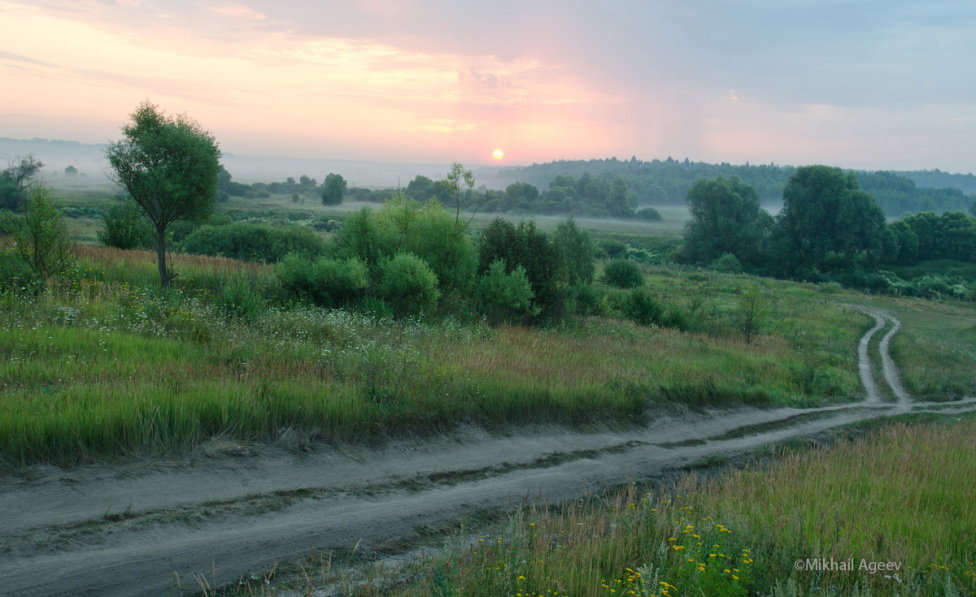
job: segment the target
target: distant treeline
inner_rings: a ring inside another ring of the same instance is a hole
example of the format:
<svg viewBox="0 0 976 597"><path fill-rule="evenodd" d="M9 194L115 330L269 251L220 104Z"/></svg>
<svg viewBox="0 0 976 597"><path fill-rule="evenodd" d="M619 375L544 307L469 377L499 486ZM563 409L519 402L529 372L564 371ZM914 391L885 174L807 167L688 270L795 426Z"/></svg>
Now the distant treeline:
<svg viewBox="0 0 976 597"><path fill-rule="evenodd" d="M610 159L601 160L557 161L517 169L501 171L500 176L512 179L503 190L481 188L468 190L461 196L461 209L522 214L572 215L616 218L653 217L653 211L640 212L643 205L684 205L689 191L697 180L719 177L734 177L756 189L762 203L781 203L785 184L796 171L793 166L712 164L671 159L647 161ZM872 195L887 217L900 217L910 213L958 211L973 212L976 195L976 177L936 171L880 172L852 171L858 177L861 189ZM369 189L352 187L344 190L344 199L381 203L398 193L420 201L436 198L445 206L456 206L457 198L445 181L418 175L402 189ZM314 179L304 175L298 180L290 178L286 182L243 184L231 182L229 172L221 177L221 188L225 195L258 198L284 194L296 196L317 195L322 189Z"/></svg>

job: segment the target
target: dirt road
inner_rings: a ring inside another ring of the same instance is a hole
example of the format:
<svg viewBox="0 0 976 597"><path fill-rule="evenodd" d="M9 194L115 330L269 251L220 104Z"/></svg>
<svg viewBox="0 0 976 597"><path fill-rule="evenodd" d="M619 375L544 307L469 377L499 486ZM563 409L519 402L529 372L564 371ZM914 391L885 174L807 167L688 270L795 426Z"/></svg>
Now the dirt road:
<svg viewBox="0 0 976 597"><path fill-rule="evenodd" d="M860 372L867 394L862 402L816 409L746 409L654 417L645 428L623 432L610 430L583 433L552 427L525 429L509 437L491 436L477 429L465 429L435 440L392 442L379 449L343 446L318 446L307 454L269 445L242 451L239 446L210 446L211 455L178 462L142 461L70 468L37 467L0 477L0 593L15 595L156 595L177 593L177 577L184 587L194 588L192 574L204 574L219 584L236 582L242 575L317 551L365 546L393 546L427 526L437 526L479 509L504 509L527 498L574 499L584 492L655 477L665 471L718 455L733 455L796 436L809 435L874 416L913 411L962 412L976 410L976 398L949 403L914 403L904 390L888 353L888 342L901 325L891 314L875 309L862 309L877 321L859 345ZM880 389L869 361L870 338L890 323L892 327L878 345L886 390ZM885 401L889 389L894 401Z"/></svg>

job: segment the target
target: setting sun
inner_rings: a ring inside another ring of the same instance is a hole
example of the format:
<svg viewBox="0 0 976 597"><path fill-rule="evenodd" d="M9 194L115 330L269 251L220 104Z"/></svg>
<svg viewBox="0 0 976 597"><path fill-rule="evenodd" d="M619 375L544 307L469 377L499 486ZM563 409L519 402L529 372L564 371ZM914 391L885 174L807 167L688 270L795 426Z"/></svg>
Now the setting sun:
<svg viewBox="0 0 976 597"><path fill-rule="evenodd" d="M500 149L495 149L492 154L494 159L498 160L502 159L504 155L502 150Z"/></svg>

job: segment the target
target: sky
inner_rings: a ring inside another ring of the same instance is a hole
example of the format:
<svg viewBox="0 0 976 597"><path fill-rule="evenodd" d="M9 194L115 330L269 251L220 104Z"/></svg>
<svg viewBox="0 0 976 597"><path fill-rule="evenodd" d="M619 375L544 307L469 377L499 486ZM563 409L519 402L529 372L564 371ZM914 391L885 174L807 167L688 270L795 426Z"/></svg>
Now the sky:
<svg viewBox="0 0 976 597"><path fill-rule="evenodd" d="M967 173L976 171L976 3L971 0L613 0L493 0L329 0L0 0L0 137L60 139L103 144L120 138L122 126L139 103L148 100L170 114L187 114L215 136L224 152L249 155L404 162L522 165L553 160L602 158L675 159L732 163L821 164L862 169L935 169Z"/></svg>

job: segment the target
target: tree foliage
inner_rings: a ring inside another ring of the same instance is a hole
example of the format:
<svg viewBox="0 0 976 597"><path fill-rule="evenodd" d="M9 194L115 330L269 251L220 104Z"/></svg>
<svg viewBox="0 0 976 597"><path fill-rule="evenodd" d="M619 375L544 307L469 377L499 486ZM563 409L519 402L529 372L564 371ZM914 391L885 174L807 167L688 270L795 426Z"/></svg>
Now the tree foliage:
<svg viewBox="0 0 976 597"><path fill-rule="evenodd" d="M0 173L0 209L18 210L27 190L32 186L44 163L35 158L31 153L24 157L18 157L8 163L8 167Z"/></svg>
<svg viewBox="0 0 976 597"><path fill-rule="evenodd" d="M153 226L156 235L158 266L162 288L167 287L174 276L173 271L166 269L166 230L175 221L205 219L211 212L217 195L220 151L214 137L186 115L170 117L148 101L139 105L123 128L123 139L112 144L106 152L116 180L142 209Z"/></svg>
<svg viewBox="0 0 976 597"><path fill-rule="evenodd" d="M846 174L838 168L823 166L799 167L783 191L784 205L776 224L777 254L773 256L785 269L787 273L795 275L802 270L810 271L822 267L829 254L833 253L850 259L861 252L877 255L883 248L885 225L884 215L871 196L859 189L856 174Z"/></svg>
<svg viewBox="0 0 976 597"><path fill-rule="evenodd" d="M324 187L321 196L323 205L338 205L342 203L347 186L346 180L339 174L330 173L325 178L323 185Z"/></svg>
<svg viewBox="0 0 976 597"><path fill-rule="evenodd" d="M37 276L46 277L59 273L69 258L69 239L66 222L63 215L54 205L50 190L41 186L33 186L26 189L23 214L15 215L10 212L3 212L3 228L14 240L16 251Z"/></svg>
<svg viewBox="0 0 976 597"><path fill-rule="evenodd" d="M534 321L556 321L564 316L567 281L562 252L545 233L537 229L534 222L522 222L517 226L504 219L497 218L481 233L478 270L483 276L497 259L503 261L509 274L521 265L531 285L535 298L535 305L541 309Z"/></svg>
<svg viewBox="0 0 976 597"><path fill-rule="evenodd" d="M758 262L764 237L772 226L773 218L761 208L759 196L755 188L742 182L736 176L728 179L720 177L713 179L701 179L695 182L687 196L691 217L685 228L682 256L686 261L700 265L711 263L723 255L732 254L742 263Z"/></svg>

